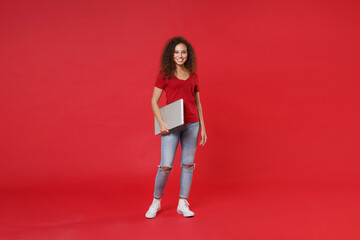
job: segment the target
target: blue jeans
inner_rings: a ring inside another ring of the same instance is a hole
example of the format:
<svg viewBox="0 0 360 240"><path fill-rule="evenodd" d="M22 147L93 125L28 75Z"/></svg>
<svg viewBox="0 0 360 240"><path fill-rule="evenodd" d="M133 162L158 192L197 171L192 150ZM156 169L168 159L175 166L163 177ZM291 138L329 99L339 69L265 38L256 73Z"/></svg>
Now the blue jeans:
<svg viewBox="0 0 360 240"><path fill-rule="evenodd" d="M197 144L199 133L199 122L192 123L185 123L184 125L171 129L168 134L161 134L161 162L157 173L155 183L154 198L160 198L163 196L163 192L167 182L168 177L172 169L174 160L175 154L178 146L179 140L181 144L181 163L180 192L180 198L188 198L191 186L193 174L193 170L195 166L194 160ZM170 170L166 171L160 168L161 167L167 167L171 168ZM186 165L190 165L190 167L184 166Z"/></svg>

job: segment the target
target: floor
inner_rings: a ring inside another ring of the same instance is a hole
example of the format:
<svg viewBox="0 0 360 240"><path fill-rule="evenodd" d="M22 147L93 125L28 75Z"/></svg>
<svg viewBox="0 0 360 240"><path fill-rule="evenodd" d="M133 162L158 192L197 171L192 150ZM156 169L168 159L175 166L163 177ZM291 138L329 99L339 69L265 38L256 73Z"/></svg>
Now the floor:
<svg viewBox="0 0 360 240"><path fill-rule="evenodd" d="M169 182L162 200L162 208L155 219L146 219L144 215L152 200L152 181L134 183L130 186L120 182L108 185L94 184L96 185L44 187L22 189L18 188L3 189L1 194L0 239L49 239L53 240L62 239L223 239L288 239L325 240L360 239L360 211L360 192L354 187L336 187L290 182L260 182L244 180L238 183L230 182L194 182L190 200L190 208L196 213L194 218L185 218L176 212L177 200L177 182L173 180Z"/></svg>

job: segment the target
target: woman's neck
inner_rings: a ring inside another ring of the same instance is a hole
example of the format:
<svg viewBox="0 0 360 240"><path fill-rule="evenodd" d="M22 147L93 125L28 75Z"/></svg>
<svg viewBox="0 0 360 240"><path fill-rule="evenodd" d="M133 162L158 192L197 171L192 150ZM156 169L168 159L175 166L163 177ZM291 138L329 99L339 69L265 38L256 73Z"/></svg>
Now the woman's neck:
<svg viewBox="0 0 360 240"><path fill-rule="evenodd" d="M176 65L176 68L175 73L182 73L186 72L187 74L188 71L185 67L184 65Z"/></svg>

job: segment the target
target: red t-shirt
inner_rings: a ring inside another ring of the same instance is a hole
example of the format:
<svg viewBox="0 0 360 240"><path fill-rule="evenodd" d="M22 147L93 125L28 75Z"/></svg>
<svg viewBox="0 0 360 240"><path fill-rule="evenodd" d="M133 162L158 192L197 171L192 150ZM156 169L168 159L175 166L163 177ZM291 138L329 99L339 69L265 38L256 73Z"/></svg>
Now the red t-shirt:
<svg viewBox="0 0 360 240"><path fill-rule="evenodd" d="M200 120L198 115L197 108L195 100L195 92L199 92L199 83L197 74L192 73L187 80L181 80L176 77L168 78L163 79L163 73L159 73L155 82L155 86L164 90L165 90L167 100L166 105L183 98L184 103L184 122L187 123L196 122Z"/></svg>

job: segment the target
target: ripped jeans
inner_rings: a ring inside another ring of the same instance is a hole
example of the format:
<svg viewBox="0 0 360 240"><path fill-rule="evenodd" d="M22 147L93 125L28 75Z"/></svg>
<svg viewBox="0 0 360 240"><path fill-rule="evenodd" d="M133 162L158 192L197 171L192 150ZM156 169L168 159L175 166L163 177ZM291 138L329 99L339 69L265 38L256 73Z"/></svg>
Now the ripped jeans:
<svg viewBox="0 0 360 240"><path fill-rule="evenodd" d="M193 174L193 170L195 166L194 161L198 138L200 125L199 122L195 122L191 123L186 123L170 130L168 134L161 134L161 162L157 173L155 183L154 198L161 198L163 194L168 178L173 166L174 157L178 146L179 140L181 144L181 163L180 192L180 198L188 198L191 186ZM167 167L171 169L167 171L160 168L161 167ZM190 165L190 167L184 166L186 165Z"/></svg>

